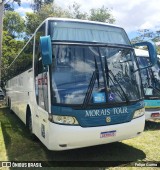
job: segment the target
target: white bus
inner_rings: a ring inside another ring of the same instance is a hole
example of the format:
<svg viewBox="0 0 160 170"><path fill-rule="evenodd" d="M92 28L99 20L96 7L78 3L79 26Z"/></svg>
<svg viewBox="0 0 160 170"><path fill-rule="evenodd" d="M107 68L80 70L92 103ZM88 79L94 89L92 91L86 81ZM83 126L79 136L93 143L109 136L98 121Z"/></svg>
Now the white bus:
<svg viewBox="0 0 160 170"><path fill-rule="evenodd" d="M144 129L145 118L144 113L144 105L139 71L136 62L134 50L124 30L120 27L104 23L70 19L47 18L37 29L34 34L8 69L8 80L6 83L6 89L8 105L27 126L32 134L36 135L49 150L65 150L109 143L134 137L140 134ZM150 56L153 63L156 58L154 47L151 42L142 44L147 45L148 49L152 52Z"/></svg>
<svg viewBox="0 0 160 170"><path fill-rule="evenodd" d="M153 119L160 119L160 61L158 60L156 64L156 65L141 70L141 74L143 87L145 100L145 116L146 120ZM149 55L148 51L140 49L135 49L136 56L138 57L138 60L140 67L148 66L149 65L148 60L149 62ZM160 57L158 54L158 59L160 59Z"/></svg>

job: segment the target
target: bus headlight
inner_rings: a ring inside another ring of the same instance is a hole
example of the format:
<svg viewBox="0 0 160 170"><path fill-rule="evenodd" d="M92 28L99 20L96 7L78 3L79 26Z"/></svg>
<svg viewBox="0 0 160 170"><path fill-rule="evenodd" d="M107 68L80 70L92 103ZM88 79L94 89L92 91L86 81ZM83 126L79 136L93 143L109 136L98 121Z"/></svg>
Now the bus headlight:
<svg viewBox="0 0 160 170"><path fill-rule="evenodd" d="M145 108L141 108L143 109L136 110L133 116L133 120L135 118L137 118L145 114Z"/></svg>
<svg viewBox="0 0 160 170"><path fill-rule="evenodd" d="M79 124L75 117L69 116L64 116L54 115L50 115L49 118L50 121L61 124L77 125Z"/></svg>

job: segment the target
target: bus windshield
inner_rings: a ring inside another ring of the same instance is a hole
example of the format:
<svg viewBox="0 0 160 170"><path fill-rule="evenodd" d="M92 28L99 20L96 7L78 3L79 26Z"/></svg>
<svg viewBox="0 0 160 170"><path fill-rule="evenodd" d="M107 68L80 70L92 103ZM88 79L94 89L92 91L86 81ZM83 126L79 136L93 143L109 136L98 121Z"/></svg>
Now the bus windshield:
<svg viewBox="0 0 160 170"><path fill-rule="evenodd" d="M160 64L158 60L157 64L150 68L142 69L141 72L143 88L144 88L144 93L146 97L152 97L150 98L155 97L160 97L160 74L159 76L160 68ZM149 60L149 58L147 57L138 57L138 61L141 69L142 68L148 66Z"/></svg>
<svg viewBox="0 0 160 170"><path fill-rule="evenodd" d="M126 33L122 28L114 26L108 25L82 22L74 22L66 21L68 22L60 21L51 21L50 24L50 33L52 41L65 41L84 42L82 43L87 42L91 43L92 42L97 43L95 42L102 43L106 43L119 44L130 45L130 42Z"/></svg>
<svg viewBox="0 0 160 170"><path fill-rule="evenodd" d="M132 48L126 48L99 46L95 46L90 45L86 46L82 45L65 44L55 44L54 42L53 49L52 80L52 102L59 104L71 104L80 105L84 104L85 99L87 101L87 105L92 105L96 103L103 104L109 104L136 101L142 98L141 94L140 83L140 77L138 72L134 72L134 70L137 70L137 66L135 62L135 59Z"/></svg>

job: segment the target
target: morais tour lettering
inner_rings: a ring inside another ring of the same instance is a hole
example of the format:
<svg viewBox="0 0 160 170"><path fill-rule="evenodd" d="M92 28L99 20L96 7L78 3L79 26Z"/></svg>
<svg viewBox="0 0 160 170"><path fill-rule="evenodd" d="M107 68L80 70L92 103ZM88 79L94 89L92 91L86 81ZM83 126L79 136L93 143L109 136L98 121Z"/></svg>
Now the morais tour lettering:
<svg viewBox="0 0 160 170"><path fill-rule="evenodd" d="M122 107L118 108L109 109L95 110L86 110L86 112L85 117L89 117L102 116L109 116L111 113L116 115L121 114L128 113L127 107Z"/></svg>

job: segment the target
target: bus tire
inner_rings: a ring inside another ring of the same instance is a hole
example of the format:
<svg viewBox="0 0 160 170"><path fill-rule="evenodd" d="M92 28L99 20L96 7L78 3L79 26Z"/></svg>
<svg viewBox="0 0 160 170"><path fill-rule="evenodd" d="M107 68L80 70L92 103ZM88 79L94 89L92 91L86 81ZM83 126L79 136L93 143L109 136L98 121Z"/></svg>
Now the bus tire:
<svg viewBox="0 0 160 170"><path fill-rule="evenodd" d="M11 108L11 99L9 97L8 100L7 104L9 108L9 113L13 114L13 112Z"/></svg>
<svg viewBox="0 0 160 170"><path fill-rule="evenodd" d="M10 110L10 99L8 98L7 102L7 106Z"/></svg>
<svg viewBox="0 0 160 170"><path fill-rule="evenodd" d="M30 108L27 108L26 122L27 129L28 129L32 140L35 140L36 138L35 134L33 132L32 119Z"/></svg>

